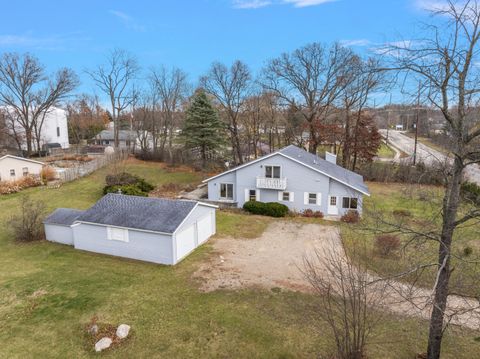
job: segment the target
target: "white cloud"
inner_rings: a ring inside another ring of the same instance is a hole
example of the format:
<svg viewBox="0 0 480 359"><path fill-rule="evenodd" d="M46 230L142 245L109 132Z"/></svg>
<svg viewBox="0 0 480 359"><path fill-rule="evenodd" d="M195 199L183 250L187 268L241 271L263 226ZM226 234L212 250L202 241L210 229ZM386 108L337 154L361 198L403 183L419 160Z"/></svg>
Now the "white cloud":
<svg viewBox="0 0 480 359"><path fill-rule="evenodd" d="M40 50L63 50L68 47L72 42L77 44L82 41L88 40L81 35L81 33L71 33L60 35L56 34L47 36L35 36L29 32L22 34L0 34L0 47L9 48L24 48Z"/></svg>
<svg viewBox="0 0 480 359"><path fill-rule="evenodd" d="M357 46L362 47L367 46L372 44L372 42L370 40L366 39L354 39L352 40L341 40L340 43L343 46L349 47L352 46Z"/></svg>
<svg viewBox="0 0 480 359"><path fill-rule="evenodd" d="M294 7L306 7L319 5L331 2L339 1L337 0L283 0L284 3L289 3L294 5Z"/></svg>
<svg viewBox="0 0 480 359"><path fill-rule="evenodd" d="M235 0L233 6L238 9L255 9L264 7L268 6L272 4L271 1L265 0Z"/></svg>
<svg viewBox="0 0 480 359"><path fill-rule="evenodd" d="M109 13L113 15L119 19L124 25L127 28L131 30L139 32L143 32L147 30L145 26L140 24L131 16L121 11L115 10L110 10Z"/></svg>

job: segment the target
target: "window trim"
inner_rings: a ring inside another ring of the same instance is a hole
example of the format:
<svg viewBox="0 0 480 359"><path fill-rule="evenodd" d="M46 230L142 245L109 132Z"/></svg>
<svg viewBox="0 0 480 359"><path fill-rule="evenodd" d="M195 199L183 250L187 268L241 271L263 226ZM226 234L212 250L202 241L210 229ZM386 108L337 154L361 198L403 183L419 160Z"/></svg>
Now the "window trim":
<svg viewBox="0 0 480 359"><path fill-rule="evenodd" d="M23 167L22 169L22 173L24 177L29 175L29 171L28 167Z"/></svg>
<svg viewBox="0 0 480 359"><path fill-rule="evenodd" d="M257 201L257 190L253 189L254 190L250 189L247 191L249 191L248 200L251 201ZM253 191L253 196L252 194Z"/></svg>
<svg viewBox="0 0 480 359"><path fill-rule="evenodd" d="M359 198L355 197L342 197L342 209L348 209L357 210L358 208ZM345 206L345 200L348 200L348 206ZM355 202L355 207L352 206L352 202Z"/></svg>
<svg viewBox="0 0 480 359"><path fill-rule="evenodd" d="M234 183L230 182L220 182L219 185L219 199L223 200L227 200L232 201L234 200ZM221 195L222 189L222 185L226 185L226 191L225 191L227 196L228 196L228 185L231 185L232 187L232 196L231 198L227 197L223 197Z"/></svg>
<svg viewBox="0 0 480 359"><path fill-rule="evenodd" d="M111 241L114 241L128 243L129 241L129 230L125 228L123 228L108 226L107 229L107 239ZM121 236L122 238L117 234L121 233L122 235Z"/></svg>
<svg viewBox="0 0 480 359"><path fill-rule="evenodd" d="M265 166L264 164L264 174L265 178L275 179L281 179L282 177L283 170L281 165L266 164ZM272 176L274 175L274 167L278 167L279 169L279 176L278 178L276 177L267 177L267 167L272 167Z"/></svg>
<svg viewBox="0 0 480 359"><path fill-rule="evenodd" d="M338 197L336 196L330 196L329 206L335 206L336 208L337 204L338 200L337 201ZM334 202L336 203L332 203L333 198L334 199L336 200Z"/></svg>
<svg viewBox="0 0 480 359"><path fill-rule="evenodd" d="M16 172L15 169L10 169L10 175L11 177L15 177L16 176Z"/></svg>
<svg viewBox="0 0 480 359"><path fill-rule="evenodd" d="M318 193L310 192L308 192L308 205L317 205L318 199ZM311 196L313 195L315 196L314 201L314 203L311 203L312 199Z"/></svg>

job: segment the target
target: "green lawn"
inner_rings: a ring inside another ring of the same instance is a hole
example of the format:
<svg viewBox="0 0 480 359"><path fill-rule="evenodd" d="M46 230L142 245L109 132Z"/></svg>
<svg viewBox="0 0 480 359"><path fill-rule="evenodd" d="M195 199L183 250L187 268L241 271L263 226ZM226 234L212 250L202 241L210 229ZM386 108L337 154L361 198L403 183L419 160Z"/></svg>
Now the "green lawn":
<svg viewBox="0 0 480 359"><path fill-rule="evenodd" d="M381 158L386 158L391 159L389 158L394 158L395 154L395 151L389 146L382 142L380 147L377 153L377 156Z"/></svg>
<svg viewBox="0 0 480 359"><path fill-rule="evenodd" d="M201 262L208 259L212 247L205 245L174 268L79 251L66 246L45 242L26 244L15 244L5 222L17 208L20 194L0 197L0 264L0 358L91 358L99 356L88 346L84 328L91 318L97 314L100 322L119 324L123 322L132 325L132 337L122 345L100 356L114 358L197 358L201 357L244 358L311 358L332 353L333 343L326 326L320 331L315 330L311 315L312 296L294 292L262 290L220 291L206 294L197 291L197 284L191 276ZM426 323L392 316L386 318L376 332L368 351L368 358L411 358L425 347ZM46 200L49 210L59 207L87 208L100 197L104 177L109 169L103 169L90 176L55 189L34 188L27 191L32 198ZM260 235L271 219L221 211L218 215L218 236L253 237ZM194 183L200 181L200 174L188 171L172 172L158 164L130 161L121 168L140 175L157 185L173 182ZM480 348L470 332L448 334L444 343L445 358L473 358Z"/></svg>

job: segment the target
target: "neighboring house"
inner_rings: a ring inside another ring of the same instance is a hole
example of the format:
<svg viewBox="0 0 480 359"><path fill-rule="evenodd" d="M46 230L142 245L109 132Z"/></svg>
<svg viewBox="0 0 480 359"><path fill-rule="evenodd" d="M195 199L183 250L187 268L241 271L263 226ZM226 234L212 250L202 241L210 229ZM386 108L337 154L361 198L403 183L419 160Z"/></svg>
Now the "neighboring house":
<svg viewBox="0 0 480 359"><path fill-rule="evenodd" d="M66 111L60 108L52 107L45 115L40 133L40 145L42 150L50 144L58 144L56 147L69 148L68 124L67 121ZM25 140L24 129L19 123L15 123L15 132L12 127L11 132L17 133L16 137L22 142L21 146L24 151L27 147ZM32 143L34 150L39 150L36 148L37 144L36 138ZM7 110L4 106L2 110Z"/></svg>
<svg viewBox="0 0 480 359"><path fill-rule="evenodd" d="M31 175L35 176L39 176L45 164L41 162L25 158L15 156L11 155L6 155L0 158L0 181L13 181L18 180L25 176Z"/></svg>
<svg viewBox="0 0 480 359"><path fill-rule="evenodd" d="M404 129L404 128L403 124L397 124L395 127L396 130L399 131L403 131Z"/></svg>
<svg viewBox="0 0 480 359"><path fill-rule="evenodd" d="M58 209L45 219L44 223L47 240L60 243L72 245L77 249L140 260L162 264L174 265L184 258L197 247L206 241L216 232L215 215L216 206L194 201L165 199L131 196L116 194L107 194L88 210L84 211L62 208Z"/></svg>
<svg viewBox="0 0 480 359"><path fill-rule="evenodd" d="M326 215L335 216L342 215L351 209L362 212L362 195L369 195L368 189L364 182L363 177L336 164L336 156L328 153L325 160L298 147L291 145L278 151L205 180L208 185L208 200L232 203L241 208L245 202L251 200L265 202L278 202L287 205L291 210L300 212L309 209L322 212Z"/></svg>
<svg viewBox="0 0 480 359"><path fill-rule="evenodd" d="M137 139L137 135L136 131L130 130L119 130L119 148L123 148L134 149ZM114 129L106 129L108 130L103 130L93 138L94 143L98 145L107 146L114 146L115 142Z"/></svg>

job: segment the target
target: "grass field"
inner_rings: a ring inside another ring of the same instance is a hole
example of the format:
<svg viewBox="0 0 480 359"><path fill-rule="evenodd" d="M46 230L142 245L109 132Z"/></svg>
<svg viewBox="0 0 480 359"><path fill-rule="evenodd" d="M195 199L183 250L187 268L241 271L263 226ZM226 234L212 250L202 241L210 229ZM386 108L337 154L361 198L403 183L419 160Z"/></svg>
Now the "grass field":
<svg viewBox="0 0 480 359"><path fill-rule="evenodd" d="M395 154L395 151L390 147L384 143L382 142L378 152L377 155L378 157L383 158L388 158L386 159L394 158Z"/></svg>
<svg viewBox="0 0 480 359"><path fill-rule="evenodd" d="M191 276L200 263L208 258L212 248L206 244L174 268L78 251L66 246L46 242L19 244L13 242L5 221L15 212L21 194L0 197L0 264L0 358L88 358L99 357L87 343L84 327L95 314L101 322L114 324L127 323L132 326L132 335L124 344L100 355L109 358L211 358L315 358L320 354L328 356L333 351L333 342L326 327L316 332L311 315L312 296L295 292L261 290L219 291L206 294L199 292ZM425 347L426 323L388 315L375 333L368 351L368 358L411 358ZM50 211L58 207L88 208L101 196L104 177L110 169L103 169L90 176L55 189L34 188L26 191L32 198L45 200ZM217 236L254 237L260 235L272 219L253 217L238 212L218 212ZM170 171L159 164L130 161L121 168L142 176L157 185L173 182L180 183L198 183L201 174L189 171ZM444 345L444 358L473 358L478 354L479 346L471 332L454 333L447 334ZM382 187L372 186L373 200L384 195Z"/></svg>

